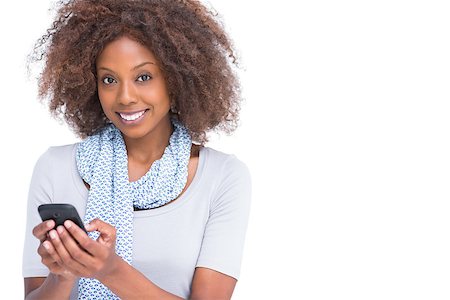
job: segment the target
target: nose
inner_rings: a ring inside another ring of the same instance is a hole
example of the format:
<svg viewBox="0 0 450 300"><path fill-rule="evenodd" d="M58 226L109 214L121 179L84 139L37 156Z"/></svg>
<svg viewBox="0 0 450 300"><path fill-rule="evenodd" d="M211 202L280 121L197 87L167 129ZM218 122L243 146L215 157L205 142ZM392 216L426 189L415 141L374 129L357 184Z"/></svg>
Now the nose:
<svg viewBox="0 0 450 300"><path fill-rule="evenodd" d="M137 96L135 88L132 83L124 81L120 83L119 92L117 96L117 102L125 106L126 106L137 103Z"/></svg>

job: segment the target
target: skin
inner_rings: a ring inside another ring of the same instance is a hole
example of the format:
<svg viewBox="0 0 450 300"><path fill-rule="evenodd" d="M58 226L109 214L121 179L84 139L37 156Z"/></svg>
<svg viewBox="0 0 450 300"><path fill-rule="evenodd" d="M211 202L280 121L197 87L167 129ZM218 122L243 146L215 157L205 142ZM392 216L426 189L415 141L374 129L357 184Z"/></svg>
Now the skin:
<svg viewBox="0 0 450 300"><path fill-rule="evenodd" d="M147 48L127 37L122 37L107 45L97 59L98 94L105 114L122 132L127 149L129 180L134 181L143 176L149 169L152 163L161 157L173 131L169 115L170 101L163 73L153 53ZM68 299L72 288L78 277L96 278L122 299L180 299L180 298L158 287L141 273L125 262L115 253L116 231L114 227L99 220L94 220L85 228L89 231L100 231L100 237L95 241L72 222L67 221L56 229L53 221L46 221L33 228L33 235L41 242L38 251L43 263L51 270L49 276L44 278L25 278L25 299ZM190 299L230 299L236 283L236 279L211 269L199 267L194 272ZM131 125L124 124L117 112L133 112L146 110L144 116L138 123ZM195 174L198 163L198 148L193 145L188 170L188 181L182 193L188 188Z"/></svg>

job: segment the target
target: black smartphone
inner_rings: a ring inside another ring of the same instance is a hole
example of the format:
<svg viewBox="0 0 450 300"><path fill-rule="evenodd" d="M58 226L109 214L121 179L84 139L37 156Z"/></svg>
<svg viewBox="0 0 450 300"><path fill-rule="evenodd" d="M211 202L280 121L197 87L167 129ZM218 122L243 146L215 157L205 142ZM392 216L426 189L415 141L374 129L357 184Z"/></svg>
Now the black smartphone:
<svg viewBox="0 0 450 300"><path fill-rule="evenodd" d="M73 205L69 204L43 204L38 207L38 211L41 217L42 221L54 220L56 224L55 228L60 225L64 225L65 220L69 220L73 222L86 232L87 232L81 219L76 209Z"/></svg>

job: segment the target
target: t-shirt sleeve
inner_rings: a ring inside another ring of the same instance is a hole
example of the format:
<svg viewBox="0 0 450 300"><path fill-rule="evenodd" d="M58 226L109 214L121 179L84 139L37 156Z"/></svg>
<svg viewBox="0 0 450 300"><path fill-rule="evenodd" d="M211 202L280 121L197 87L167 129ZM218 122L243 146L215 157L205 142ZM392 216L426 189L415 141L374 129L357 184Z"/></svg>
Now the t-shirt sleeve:
<svg viewBox="0 0 450 300"><path fill-rule="evenodd" d="M49 150L43 154L42 154L35 165L30 183L28 195L27 210L26 229L23 256L22 273L24 278L29 277L45 277L48 275L49 271L47 267L41 263L41 257L38 255L37 250L39 246L39 241L33 236L32 231L34 227L42 221L38 213L38 206L45 203L51 203L52 195L52 186L49 176L51 168L51 159Z"/></svg>
<svg viewBox="0 0 450 300"><path fill-rule="evenodd" d="M209 216L206 226L200 253L196 266L209 268L235 278L239 278L242 255L249 214L251 198L251 178L249 170L245 164L232 155L227 160L222 167L222 171L218 173L222 177L218 184L218 188L212 199Z"/></svg>

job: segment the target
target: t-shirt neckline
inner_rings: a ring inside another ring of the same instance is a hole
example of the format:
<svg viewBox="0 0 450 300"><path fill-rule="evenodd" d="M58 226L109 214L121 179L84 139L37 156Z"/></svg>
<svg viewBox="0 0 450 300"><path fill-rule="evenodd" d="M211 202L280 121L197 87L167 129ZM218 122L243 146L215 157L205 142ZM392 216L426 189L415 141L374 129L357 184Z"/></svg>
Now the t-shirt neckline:
<svg viewBox="0 0 450 300"><path fill-rule="evenodd" d="M207 150L205 146L201 146L199 150L199 159L197 168L196 172L192 181L188 187L181 196L178 197L178 199L158 208L150 209L146 210L134 211L134 217L144 217L162 214L166 213L179 207L183 205L193 198L191 196L195 191L201 179L208 154ZM76 163L76 150L78 143L73 148L72 155L74 162L72 165L72 172L74 183L81 197L86 201L88 196L89 191L84 184L82 179L78 171Z"/></svg>

